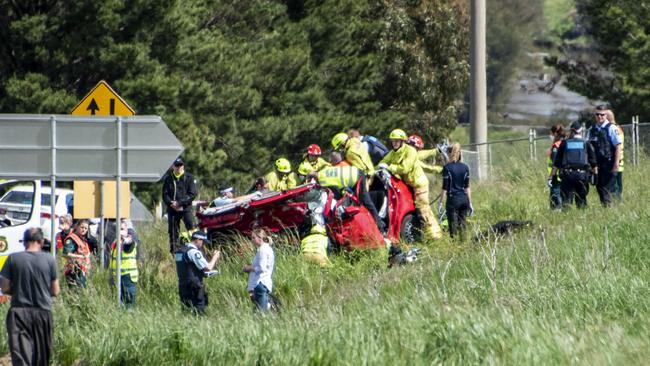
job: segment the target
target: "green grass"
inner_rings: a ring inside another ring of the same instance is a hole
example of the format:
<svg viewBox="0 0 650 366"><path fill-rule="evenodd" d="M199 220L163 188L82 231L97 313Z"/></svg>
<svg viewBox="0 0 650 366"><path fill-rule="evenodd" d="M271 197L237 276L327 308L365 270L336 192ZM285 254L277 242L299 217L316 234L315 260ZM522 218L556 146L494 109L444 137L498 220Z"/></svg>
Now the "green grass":
<svg viewBox="0 0 650 366"><path fill-rule="evenodd" d="M414 265L387 270L385 253L381 251L362 255L343 255L333 258L334 266L325 270L302 262L291 242L276 245L275 292L284 304L281 312L264 317L254 315L245 290L246 278L240 268L254 256L251 249L228 256L220 266L221 275L208 279L210 302L206 317L196 318L182 313L176 293L176 277L171 256L166 251L165 225L160 224L141 230L148 257L139 283L137 308L131 312L119 309L105 273L95 273L88 289L77 294L66 290L55 305L55 363L60 364L162 365L239 364L306 365L413 364L645 364L650 357L650 233L650 214L647 207L650 169L646 166L625 171L625 202L606 211L597 204L597 196L592 189L587 210L548 211L544 163L526 164L521 157L501 165L498 178L473 186L477 215L471 219L472 231L481 231L489 224L508 219L532 220L535 226L512 237L484 240L479 244L454 242L448 239L419 245L425 252ZM6 354L6 336L3 329L0 348Z"/></svg>

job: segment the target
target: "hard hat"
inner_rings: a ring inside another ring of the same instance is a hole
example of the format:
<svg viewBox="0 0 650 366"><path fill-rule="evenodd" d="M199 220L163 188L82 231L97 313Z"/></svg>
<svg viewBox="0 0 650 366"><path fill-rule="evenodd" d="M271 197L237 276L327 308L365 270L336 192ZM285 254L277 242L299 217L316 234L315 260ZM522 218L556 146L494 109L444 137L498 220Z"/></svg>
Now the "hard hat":
<svg viewBox="0 0 650 366"><path fill-rule="evenodd" d="M290 173L291 171L291 163L285 158L280 158L276 160L275 164L276 168L279 172L286 173Z"/></svg>
<svg viewBox="0 0 650 366"><path fill-rule="evenodd" d="M307 153L310 155L315 155L320 156L321 154L321 148L316 144L312 144L308 146Z"/></svg>
<svg viewBox="0 0 650 366"><path fill-rule="evenodd" d="M303 176L307 176L310 172L314 171L314 169L312 165L308 162L307 161L303 161L298 167L298 174L302 175Z"/></svg>
<svg viewBox="0 0 650 366"><path fill-rule="evenodd" d="M318 225L314 225L311 229L310 234L319 234L326 235L326 231L325 226L316 224Z"/></svg>
<svg viewBox="0 0 650 366"><path fill-rule="evenodd" d="M417 148L418 149L422 149L424 148L424 144L423 139L419 136L414 134L414 135L409 136L408 140L407 141L408 144L413 146Z"/></svg>
<svg viewBox="0 0 650 366"><path fill-rule="evenodd" d="M404 130L400 129L395 129L390 133L389 138L389 139L394 140L401 140L406 141L407 139L407 135Z"/></svg>
<svg viewBox="0 0 650 366"><path fill-rule="evenodd" d="M348 137L349 136L345 133L341 132L341 133L336 134L332 139L331 143L334 148L335 149L339 149L341 145L347 141Z"/></svg>

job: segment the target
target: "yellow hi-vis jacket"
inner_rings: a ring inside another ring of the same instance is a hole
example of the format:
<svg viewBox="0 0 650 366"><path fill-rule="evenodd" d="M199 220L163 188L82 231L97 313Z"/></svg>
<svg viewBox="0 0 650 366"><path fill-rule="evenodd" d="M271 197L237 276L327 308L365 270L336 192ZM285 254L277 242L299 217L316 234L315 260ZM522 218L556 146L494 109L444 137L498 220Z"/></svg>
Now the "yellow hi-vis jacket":
<svg viewBox="0 0 650 366"><path fill-rule="evenodd" d="M139 273L137 265L137 244L135 241L133 244L133 249L129 252L122 251L121 256L121 275L123 276L128 274L133 282L137 282L138 280ZM117 251L115 241L112 246L110 268L112 276L115 276L116 269Z"/></svg>
<svg viewBox="0 0 650 366"><path fill-rule="evenodd" d="M301 240L301 253L312 253L321 255L327 258L327 252L328 238L326 234L316 233L308 235Z"/></svg>
<svg viewBox="0 0 650 366"><path fill-rule="evenodd" d="M274 170L265 176L265 180L267 181L269 190L274 191L282 191L294 188L297 186L297 179L294 173L292 172L286 174L278 175L281 174Z"/></svg>
<svg viewBox="0 0 650 366"><path fill-rule="evenodd" d="M353 166L337 166L333 167L328 167L322 170L318 174L318 178L319 184L323 187L334 187L340 189L348 187L354 189L362 174L360 170Z"/></svg>
<svg viewBox="0 0 650 366"><path fill-rule="evenodd" d="M331 164L319 156L315 162L312 162L307 158L303 161L307 163L314 169L311 171L315 171L318 172L327 167L331 167Z"/></svg>
<svg viewBox="0 0 650 366"><path fill-rule="evenodd" d="M418 158L422 168L425 173L441 173L443 168L440 166L433 164L429 164L425 162L428 159L437 157L438 149L431 149L423 150L425 149L417 151Z"/></svg>
<svg viewBox="0 0 650 366"><path fill-rule="evenodd" d="M355 137L347 139L345 146L345 160L349 162L351 165L356 167L367 175L369 176L374 175L375 169L369 154L366 148L364 147L359 139Z"/></svg>
<svg viewBox="0 0 650 366"><path fill-rule="evenodd" d="M620 135L621 143L621 149L619 167L619 172L623 172L624 170L624 132L623 128L619 125L616 125L618 131L616 132Z"/></svg>
<svg viewBox="0 0 650 366"><path fill-rule="evenodd" d="M429 183L418 158L417 150L413 147L405 143L397 150L392 150L379 162L388 165L388 170L393 174L397 176L401 179L408 185L414 188L428 188Z"/></svg>

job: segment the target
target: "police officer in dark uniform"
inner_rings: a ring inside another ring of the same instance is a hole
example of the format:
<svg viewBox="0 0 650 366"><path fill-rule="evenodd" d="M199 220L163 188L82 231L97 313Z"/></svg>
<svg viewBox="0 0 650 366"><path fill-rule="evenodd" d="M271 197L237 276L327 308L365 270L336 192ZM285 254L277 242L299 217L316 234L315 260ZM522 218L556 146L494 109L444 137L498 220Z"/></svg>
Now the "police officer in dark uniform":
<svg viewBox="0 0 650 366"><path fill-rule="evenodd" d="M607 114L609 107L602 105L596 106L595 117L597 123L591 126L588 139L595 151L598 164L598 172L596 186L601 202L604 206L609 206L612 200L612 193L616 190L615 183L615 179L618 173L622 147L622 143L618 128L607 119Z"/></svg>
<svg viewBox="0 0 650 366"><path fill-rule="evenodd" d="M191 241L178 250L175 254L176 267L179 281L179 296L182 304L196 314L202 315L208 303L208 297L203 282L203 278L211 276L217 273L213 269L220 256L220 252L216 250L209 263L204 257L202 250L204 243L211 244L206 233L200 231L192 233Z"/></svg>
<svg viewBox="0 0 650 366"><path fill-rule="evenodd" d="M166 177L163 184L162 197L167 209L170 252L174 253L176 249L179 245L180 221L184 222L185 228L189 231L194 229L194 225L192 203L197 195L196 181L192 175L184 171L184 164L182 158L177 158L174 163L172 170Z"/></svg>
<svg viewBox="0 0 650 366"><path fill-rule="evenodd" d="M571 205L575 193L576 207L583 208L587 206L587 197L589 189L589 173L597 174L597 164L596 155L592 146L587 141L582 138L582 127L580 123L576 121L571 124L571 133L570 138L563 140L559 146L553 163L553 167L548 180L550 186L558 169L560 172L562 200L564 206Z"/></svg>

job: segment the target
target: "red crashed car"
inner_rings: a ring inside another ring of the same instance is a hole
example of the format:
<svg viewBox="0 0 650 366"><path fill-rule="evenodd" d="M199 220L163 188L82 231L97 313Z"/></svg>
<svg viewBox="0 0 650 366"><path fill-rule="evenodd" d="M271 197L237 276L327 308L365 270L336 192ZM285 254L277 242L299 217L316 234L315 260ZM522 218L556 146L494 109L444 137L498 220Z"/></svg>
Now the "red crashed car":
<svg viewBox="0 0 650 366"><path fill-rule="evenodd" d="M346 249L356 249L377 248L385 245L383 236L379 231L371 214L361 205L354 195L347 194L337 200L329 189L322 188L315 184L307 184L296 188L280 192L256 193L238 198L233 202L223 206L203 208L197 212L199 227L213 237L222 234L237 232L248 235L254 225L260 225L274 232L298 228L309 219L309 212L324 198L324 213L329 235L335 244ZM416 214L411 190L400 180L384 171L380 171L370 187L369 193L388 229L386 236L392 242L402 241L411 242L419 239L420 229Z"/></svg>

